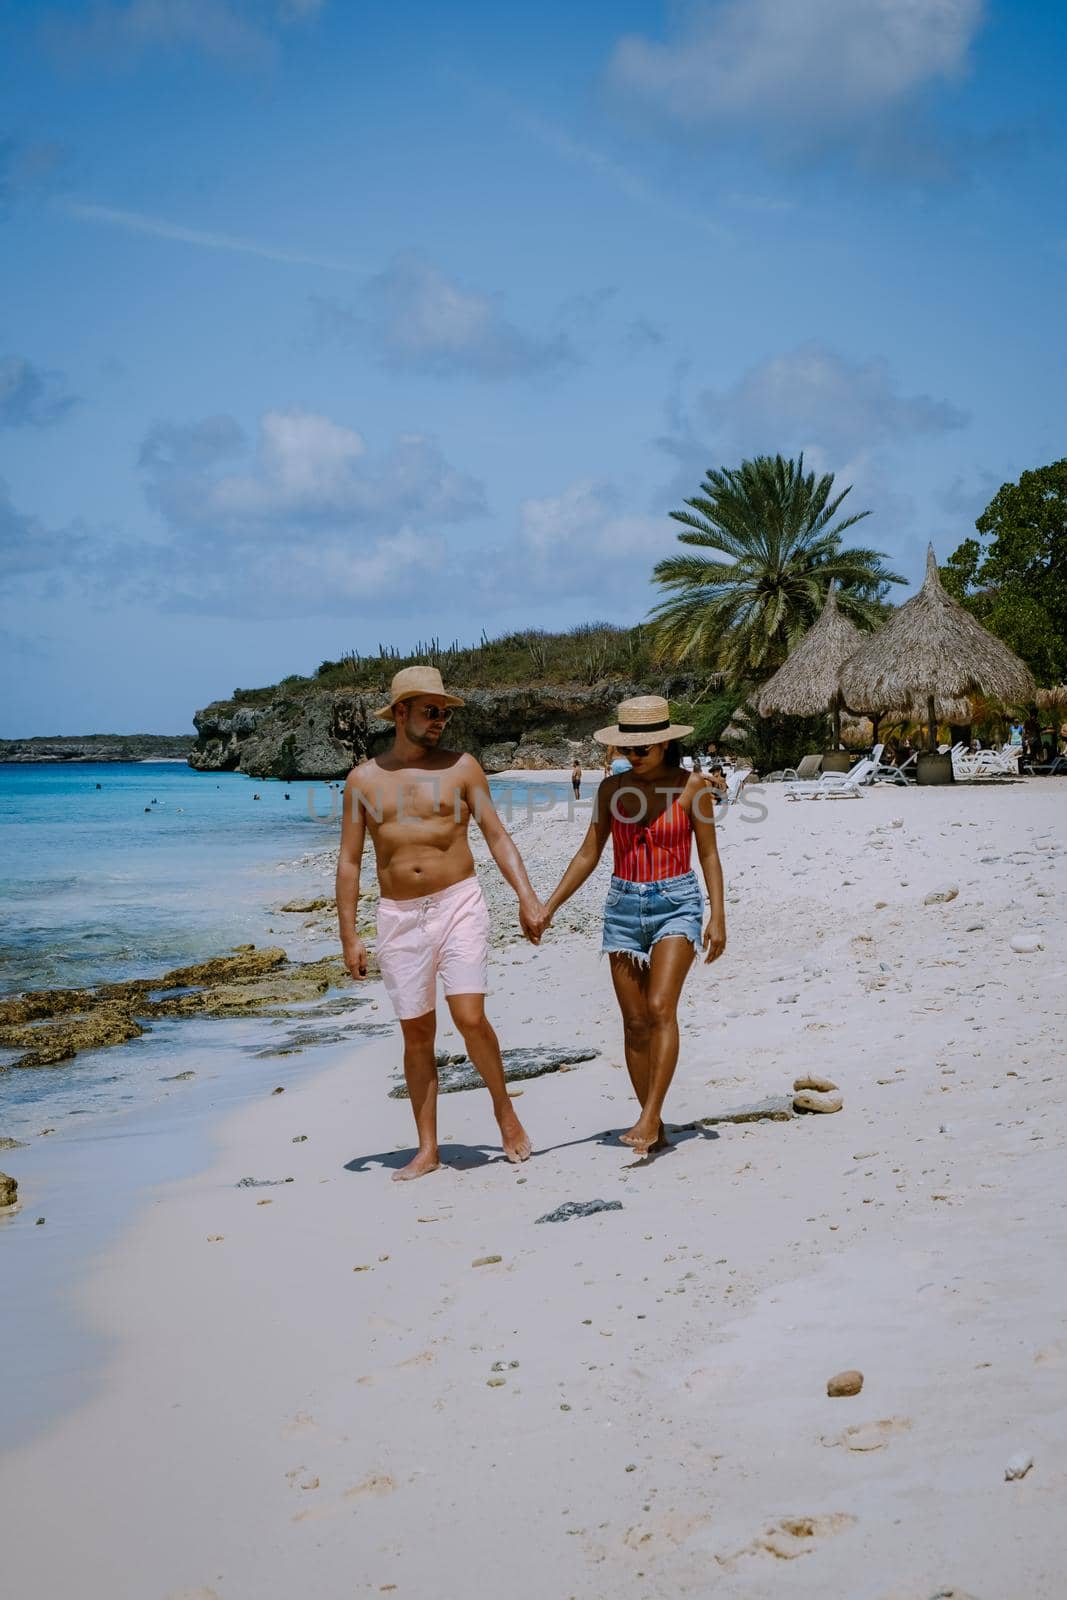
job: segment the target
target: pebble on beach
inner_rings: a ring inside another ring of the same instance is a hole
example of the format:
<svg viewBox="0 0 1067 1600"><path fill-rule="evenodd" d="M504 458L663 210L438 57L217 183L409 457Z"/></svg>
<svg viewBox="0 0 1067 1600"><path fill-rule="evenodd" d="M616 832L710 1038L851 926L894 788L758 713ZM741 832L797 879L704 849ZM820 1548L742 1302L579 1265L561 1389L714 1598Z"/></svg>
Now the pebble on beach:
<svg viewBox="0 0 1067 1600"><path fill-rule="evenodd" d="M1034 933L1017 933L1010 939L1010 948L1016 953L1026 954L1035 953L1043 949L1043 942L1040 934Z"/></svg>
<svg viewBox="0 0 1067 1600"><path fill-rule="evenodd" d="M801 1112L832 1113L842 1111L843 1099L839 1092L820 1093L810 1090L803 1090L795 1094L793 1101L794 1110Z"/></svg>
<svg viewBox="0 0 1067 1600"><path fill-rule="evenodd" d="M818 1093L827 1094L835 1092L838 1088L838 1084L828 1078L812 1074L805 1074L794 1080L793 1088L794 1092L805 1091L814 1091Z"/></svg>
<svg viewBox="0 0 1067 1600"><path fill-rule="evenodd" d="M923 904L928 905L950 902L958 896L959 892L958 886L953 884L945 884L937 887L929 891L924 897Z"/></svg>
<svg viewBox="0 0 1067 1600"><path fill-rule="evenodd" d="M17 1203L17 1197L18 1183L16 1179L0 1171L0 1209L12 1206Z"/></svg>
<svg viewBox="0 0 1067 1600"><path fill-rule="evenodd" d="M554 1210L537 1218L536 1223L554 1223L593 1215L605 1211L620 1210L624 1208L622 1202L617 1200L609 1201L596 1199L584 1202L572 1201L564 1202Z"/></svg>
<svg viewBox="0 0 1067 1600"><path fill-rule="evenodd" d="M499 1264L502 1260L502 1256L498 1254L492 1254L474 1259L471 1263L472 1267L479 1267L494 1264Z"/></svg>
<svg viewBox="0 0 1067 1600"><path fill-rule="evenodd" d="M1034 1465L1033 1456L1027 1452L1021 1451L1013 1455L1004 1466L1004 1477L1006 1481L1015 1481L1024 1478Z"/></svg>
<svg viewBox="0 0 1067 1600"><path fill-rule="evenodd" d="M851 1397L859 1394L862 1389L864 1381L863 1374L857 1369L848 1369L833 1376L827 1382L827 1395L832 1398L839 1397Z"/></svg>

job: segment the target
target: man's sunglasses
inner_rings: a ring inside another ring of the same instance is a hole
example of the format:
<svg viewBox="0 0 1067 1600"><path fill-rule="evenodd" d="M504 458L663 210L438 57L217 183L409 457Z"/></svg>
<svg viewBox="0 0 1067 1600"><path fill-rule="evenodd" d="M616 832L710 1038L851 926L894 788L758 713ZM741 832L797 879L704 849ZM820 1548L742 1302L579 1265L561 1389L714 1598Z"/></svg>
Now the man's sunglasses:
<svg viewBox="0 0 1067 1600"><path fill-rule="evenodd" d="M455 711L455 707L441 707L431 704L419 708L419 713L425 720L435 722L439 721L445 723L450 721Z"/></svg>

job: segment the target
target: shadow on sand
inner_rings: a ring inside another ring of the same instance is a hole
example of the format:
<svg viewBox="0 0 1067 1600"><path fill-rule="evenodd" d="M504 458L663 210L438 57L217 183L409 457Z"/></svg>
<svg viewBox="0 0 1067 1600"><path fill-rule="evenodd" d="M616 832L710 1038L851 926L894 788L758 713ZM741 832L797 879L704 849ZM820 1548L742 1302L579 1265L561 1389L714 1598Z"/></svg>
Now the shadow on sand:
<svg viewBox="0 0 1067 1600"><path fill-rule="evenodd" d="M499 1147L490 1145L442 1144L440 1148L440 1165L459 1171L471 1170L493 1164L509 1164ZM345 1171L359 1174L378 1169L397 1170L405 1166L414 1158L416 1151L413 1147L355 1157L343 1166ZM584 1137L534 1149L531 1159L568 1149L589 1145L610 1146L624 1155L628 1147L619 1143L619 1134L625 1129L612 1129ZM693 1139L716 1140L721 1136L715 1129L696 1126L687 1126L669 1130L671 1143L666 1149L632 1161L630 1166L646 1166L668 1154L679 1145Z"/></svg>

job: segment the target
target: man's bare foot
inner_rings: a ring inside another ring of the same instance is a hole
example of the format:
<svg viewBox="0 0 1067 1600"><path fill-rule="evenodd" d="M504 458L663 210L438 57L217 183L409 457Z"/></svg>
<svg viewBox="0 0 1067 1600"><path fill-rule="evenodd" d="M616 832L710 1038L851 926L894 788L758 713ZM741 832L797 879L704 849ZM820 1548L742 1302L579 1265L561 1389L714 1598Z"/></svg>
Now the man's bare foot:
<svg viewBox="0 0 1067 1600"><path fill-rule="evenodd" d="M519 1119L510 1105L498 1117L503 1149L508 1160L514 1164L518 1164L528 1159L532 1150L532 1145Z"/></svg>
<svg viewBox="0 0 1067 1600"><path fill-rule="evenodd" d="M393 1174L393 1181L407 1181L424 1176L438 1169L440 1165L438 1149L426 1150L420 1150L410 1162Z"/></svg>

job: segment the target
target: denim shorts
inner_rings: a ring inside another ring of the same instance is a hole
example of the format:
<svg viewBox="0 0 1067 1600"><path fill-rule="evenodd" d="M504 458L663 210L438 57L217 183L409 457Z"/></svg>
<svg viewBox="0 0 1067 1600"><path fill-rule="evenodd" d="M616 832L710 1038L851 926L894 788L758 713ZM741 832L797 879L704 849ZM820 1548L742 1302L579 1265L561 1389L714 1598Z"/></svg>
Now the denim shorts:
<svg viewBox="0 0 1067 1600"><path fill-rule="evenodd" d="M612 877L605 904L602 953L625 953L642 965L649 963L652 946L666 936L680 936L689 940L699 953L702 944L703 896L694 871L648 884Z"/></svg>

